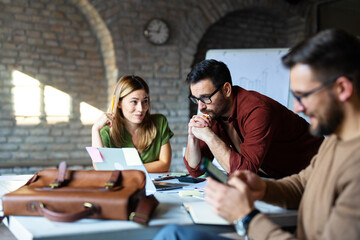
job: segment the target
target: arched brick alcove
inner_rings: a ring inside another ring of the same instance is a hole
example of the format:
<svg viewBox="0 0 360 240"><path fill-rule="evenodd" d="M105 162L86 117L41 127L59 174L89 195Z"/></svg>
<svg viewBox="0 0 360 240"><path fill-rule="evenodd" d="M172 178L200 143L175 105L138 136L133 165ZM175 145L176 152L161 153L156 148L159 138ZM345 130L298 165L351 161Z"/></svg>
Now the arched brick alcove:
<svg viewBox="0 0 360 240"><path fill-rule="evenodd" d="M109 102L111 101L112 91L114 87L117 80L118 74L118 70L116 64L115 52L114 45L112 40L112 36L103 20L99 15L96 9L86 0L70 0L71 3L75 5L84 16L87 20L89 22L90 26L95 34L99 43L103 59L103 63L105 70L105 75L107 83L108 101Z"/></svg>

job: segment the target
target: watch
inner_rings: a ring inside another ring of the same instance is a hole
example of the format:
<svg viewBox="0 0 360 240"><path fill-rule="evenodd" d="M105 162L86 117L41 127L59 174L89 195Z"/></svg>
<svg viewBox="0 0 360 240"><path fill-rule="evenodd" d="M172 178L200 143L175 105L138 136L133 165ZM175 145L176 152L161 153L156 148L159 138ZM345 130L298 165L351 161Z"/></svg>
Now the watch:
<svg viewBox="0 0 360 240"><path fill-rule="evenodd" d="M146 25L144 31L144 35L147 40L151 43L157 45L161 45L166 43L170 37L170 30L169 26L164 20L157 18L152 18Z"/></svg>
<svg viewBox="0 0 360 240"><path fill-rule="evenodd" d="M256 209L253 210L243 218L238 220L234 221L234 224L237 234L241 236L246 236L247 234L247 230L249 225L251 221L260 211Z"/></svg>

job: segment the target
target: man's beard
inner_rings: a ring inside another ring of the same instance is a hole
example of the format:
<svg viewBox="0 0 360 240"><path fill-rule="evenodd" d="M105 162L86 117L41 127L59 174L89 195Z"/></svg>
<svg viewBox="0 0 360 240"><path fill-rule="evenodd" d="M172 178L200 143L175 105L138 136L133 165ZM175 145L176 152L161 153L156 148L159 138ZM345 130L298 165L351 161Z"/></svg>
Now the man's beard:
<svg viewBox="0 0 360 240"><path fill-rule="evenodd" d="M207 110L209 111L204 111L201 113L209 115L211 118L212 119L217 119L218 117L218 116L217 112L216 112L212 110Z"/></svg>
<svg viewBox="0 0 360 240"><path fill-rule="evenodd" d="M318 118L318 124L317 128L313 129L311 129L311 134L315 136L329 135L333 133L334 133L341 123L343 121L344 115L343 111L338 101L337 101L332 93L330 93L329 96L330 100L328 105L326 107L324 116Z"/></svg>
<svg viewBox="0 0 360 240"><path fill-rule="evenodd" d="M217 109L205 111L202 113L210 115L211 118L213 119L217 119L224 116L228 111L229 107L229 102L224 99L226 98L222 98L222 104L218 106L222 106L221 107L220 109Z"/></svg>

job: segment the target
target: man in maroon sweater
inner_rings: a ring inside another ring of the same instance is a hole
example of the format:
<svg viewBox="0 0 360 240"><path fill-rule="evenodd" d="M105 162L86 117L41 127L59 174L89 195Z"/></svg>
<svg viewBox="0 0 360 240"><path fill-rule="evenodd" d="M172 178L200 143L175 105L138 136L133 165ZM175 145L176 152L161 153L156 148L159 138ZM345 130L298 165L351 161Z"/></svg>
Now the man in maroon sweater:
<svg viewBox="0 0 360 240"><path fill-rule="evenodd" d="M248 91L240 87L233 86L229 70L224 63L214 60L204 60L195 66L193 70L189 73L186 81L190 86L190 100L197 104L201 114L193 116L188 125L188 141L184 158L184 162L191 176L198 176L204 174L200 169L200 159L205 156L210 159L216 158L221 166L229 173L243 168L271 178L281 178L296 173L305 168L316 153L324 137L313 137L309 131L309 124L302 118L274 100L254 91Z"/></svg>

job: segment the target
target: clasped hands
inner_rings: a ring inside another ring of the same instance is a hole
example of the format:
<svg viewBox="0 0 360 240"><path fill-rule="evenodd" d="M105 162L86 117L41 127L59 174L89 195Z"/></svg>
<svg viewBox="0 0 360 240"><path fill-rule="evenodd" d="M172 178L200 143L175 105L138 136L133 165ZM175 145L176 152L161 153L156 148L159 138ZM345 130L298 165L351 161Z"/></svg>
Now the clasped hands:
<svg viewBox="0 0 360 240"><path fill-rule="evenodd" d="M210 118L209 115L198 114L200 115L194 115L190 120L188 125L189 133L190 136L193 136L199 139L204 141L207 137L209 137L212 132L214 132L211 130L212 122L211 116Z"/></svg>

